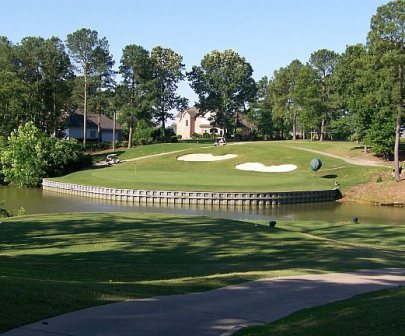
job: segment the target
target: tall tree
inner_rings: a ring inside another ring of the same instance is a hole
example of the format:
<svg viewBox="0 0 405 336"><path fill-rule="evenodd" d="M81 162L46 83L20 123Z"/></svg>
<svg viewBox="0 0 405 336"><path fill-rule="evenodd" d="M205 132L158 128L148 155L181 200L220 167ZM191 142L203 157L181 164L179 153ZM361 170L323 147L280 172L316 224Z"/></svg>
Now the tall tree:
<svg viewBox="0 0 405 336"><path fill-rule="evenodd" d="M175 109L185 109L188 105L188 100L176 93L180 81L184 80L185 76L184 72L185 68L183 61L183 57L169 48L164 48L157 46L152 49L151 54L151 58L153 65L153 78L155 81L155 93L156 99L154 109L154 117L161 126L163 136L165 136L166 120L174 118L171 111Z"/></svg>
<svg viewBox="0 0 405 336"><path fill-rule="evenodd" d="M23 110L23 105L22 98L26 91L24 83L17 75L17 65L18 63L15 52L16 48L6 37L2 36L0 38L0 136L8 137L11 134L12 130L18 127L21 113Z"/></svg>
<svg viewBox="0 0 405 336"><path fill-rule="evenodd" d="M69 57L66 52L64 43L58 37L52 37L44 41L44 58L41 67L44 84L44 100L46 112L47 126L45 130L48 134L52 132L52 133L58 136L64 127L64 123L66 119L65 112L70 106L70 98L73 90L74 74L72 65Z"/></svg>
<svg viewBox="0 0 405 336"><path fill-rule="evenodd" d="M296 140L297 132L297 124L299 115L305 110L309 110L318 105L316 97L319 92L316 83L317 75L310 66L302 64L299 60L293 60L287 67L283 67L276 71L275 70L272 86L272 92L274 103L274 111L276 115L290 119L293 127L293 140Z"/></svg>
<svg viewBox="0 0 405 336"><path fill-rule="evenodd" d="M205 55L201 62L201 66L193 66L192 71L187 74L191 86L197 94L199 98L199 103L197 105L202 113L206 111L215 111L215 120L216 124L221 126L227 132L229 128L229 124L233 122L237 123L237 116L238 112L244 112L248 104L254 100L257 88L254 79L252 78L253 70L251 66L246 60L233 50L226 50L222 52L215 50L209 54Z"/></svg>
<svg viewBox="0 0 405 336"><path fill-rule="evenodd" d="M368 43L372 52L376 57L381 67L380 70L389 76L390 82L395 84L395 106L391 106L391 110L396 116L395 140L394 151L395 181L400 181L399 162L400 129L402 124L402 118L404 111L404 75L405 53L405 1L392 1L385 5L379 7L376 14L371 18L371 29L368 36Z"/></svg>
<svg viewBox="0 0 405 336"><path fill-rule="evenodd" d="M355 45L348 46L343 54L339 56L337 64L335 68L335 74L333 78L333 87L341 99L341 104L346 113L345 118L350 119L349 123L351 126L351 134L355 133L358 140L365 142L365 153L367 153L367 134L370 129L375 114L379 105L376 93L379 85L372 59L366 47L360 43Z"/></svg>
<svg viewBox="0 0 405 336"><path fill-rule="evenodd" d="M247 117L249 121L253 123L259 135L266 139L266 140L271 138L273 133L273 102L269 88L269 80L267 76L265 76L259 80L256 85L257 89L256 95L254 101L250 104L250 108Z"/></svg>
<svg viewBox="0 0 405 336"><path fill-rule="evenodd" d="M58 135L62 128L63 120L62 110L67 110L67 106L70 99L71 87L72 80L74 76L68 55L65 51L65 46L58 38L54 37L46 40L39 37L27 37L22 40L20 44L13 47L17 66L15 70L21 82L25 87L24 92L19 96L21 111L17 111L18 121L18 125L31 121L40 129L49 135L52 134Z"/></svg>
<svg viewBox="0 0 405 336"><path fill-rule="evenodd" d="M109 99L115 86L115 79L114 81L115 72L113 69L115 62L112 55L109 51L109 43L105 37L99 40L99 44L95 51L95 61L94 74L91 82L92 90L94 93L93 102L94 110L98 115L98 142L101 142L102 137L101 124L101 114L108 109L109 103Z"/></svg>
<svg viewBox="0 0 405 336"><path fill-rule="evenodd" d="M334 72L338 57L338 54L332 51L325 49L321 49L311 54L309 62L314 69L316 69L320 77L320 82L322 86L322 103L320 112L321 120L320 141L324 140L325 128L327 123L331 116L332 112L335 108L335 102L332 96L332 86L330 82L330 79Z"/></svg>
<svg viewBox="0 0 405 336"><path fill-rule="evenodd" d="M83 120L83 146L86 147L87 117L88 91L89 77L95 74L98 63L98 57L100 54L100 48L102 48L102 43L98 36L98 31L92 30L85 28L83 28L73 33L68 35L66 43L69 50L69 54L76 64L76 69L79 74L83 76Z"/></svg>
<svg viewBox="0 0 405 336"><path fill-rule="evenodd" d="M128 45L123 50L123 54L121 59L120 72L123 78L122 89L122 96L123 101L120 120L125 122L129 129L128 144L128 148L131 148L132 144L133 133L137 123L140 119L149 121L151 118L152 107L156 102L153 96L154 91L152 86L157 82L153 80L153 64L149 52L141 46L137 45Z"/></svg>

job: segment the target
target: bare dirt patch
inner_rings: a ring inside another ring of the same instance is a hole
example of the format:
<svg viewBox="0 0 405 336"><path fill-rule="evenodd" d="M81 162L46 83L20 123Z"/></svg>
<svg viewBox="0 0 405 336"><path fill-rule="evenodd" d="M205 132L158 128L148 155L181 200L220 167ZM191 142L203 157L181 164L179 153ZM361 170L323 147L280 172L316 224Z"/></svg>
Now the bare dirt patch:
<svg viewBox="0 0 405 336"><path fill-rule="evenodd" d="M400 182L394 181L390 172L382 172L374 176L372 182L355 186L345 191L344 196L340 201L345 202L355 202L370 203L378 205L386 205L405 206L405 179L403 176Z"/></svg>

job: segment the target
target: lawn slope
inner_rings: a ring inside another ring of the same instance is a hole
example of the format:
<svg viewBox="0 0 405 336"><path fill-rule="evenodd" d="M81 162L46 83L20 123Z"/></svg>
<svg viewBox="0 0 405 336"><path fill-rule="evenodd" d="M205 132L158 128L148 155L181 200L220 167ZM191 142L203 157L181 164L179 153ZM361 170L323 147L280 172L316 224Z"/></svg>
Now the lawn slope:
<svg viewBox="0 0 405 336"><path fill-rule="evenodd" d="M264 222L247 222L203 217L173 216L157 214L65 214L31 216L3 220L0 226L0 303L0 332L38 320L70 311L111 302L167 294L177 294L207 290L259 278L312 273L324 273L390 267L405 267L405 227L345 224L291 222L279 223L272 229Z"/></svg>

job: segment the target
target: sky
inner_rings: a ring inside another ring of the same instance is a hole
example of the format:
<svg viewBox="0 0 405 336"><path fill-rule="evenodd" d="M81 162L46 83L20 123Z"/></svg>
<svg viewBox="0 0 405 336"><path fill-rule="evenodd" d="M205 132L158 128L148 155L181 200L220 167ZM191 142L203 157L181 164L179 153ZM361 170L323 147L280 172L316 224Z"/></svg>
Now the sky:
<svg viewBox="0 0 405 336"><path fill-rule="evenodd" d="M19 43L23 37L38 36L45 38L56 36L65 41L66 36L82 28L88 28L97 31L100 38L106 37L110 45L110 50L116 62L115 68L118 68L123 49L126 45L135 44L140 45L150 51L155 46L168 47L182 56L187 71L190 71L193 65L200 65L202 58L213 50L223 51L227 49L232 49L245 58L253 67L255 81L265 76L271 77L275 70L288 65L294 58L306 63L312 53L321 49L328 49L340 53L344 52L347 45L366 42L371 19L379 6L386 4L387 0L236 0L0 0L0 33L14 43ZM196 101L197 97L185 81L179 85L179 94L190 99L190 107Z"/></svg>

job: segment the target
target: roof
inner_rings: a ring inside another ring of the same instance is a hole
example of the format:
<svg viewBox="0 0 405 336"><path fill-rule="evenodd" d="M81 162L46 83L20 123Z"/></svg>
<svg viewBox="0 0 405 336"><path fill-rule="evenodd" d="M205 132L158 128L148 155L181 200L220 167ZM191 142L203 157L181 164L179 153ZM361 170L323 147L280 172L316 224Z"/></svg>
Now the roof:
<svg viewBox="0 0 405 336"><path fill-rule="evenodd" d="M82 128L83 128L84 119L83 117L84 115L80 113L74 113L69 116L69 127ZM102 114L101 113L100 123L101 129L104 130L112 130L113 128L113 120L109 119L109 118ZM99 115L97 114L88 114L87 117L87 123L86 127L89 128L98 128L98 121ZM122 130L122 126L120 124L116 123L116 130Z"/></svg>
<svg viewBox="0 0 405 336"><path fill-rule="evenodd" d="M198 114L199 110L197 107L194 106L189 109L181 111L176 115L176 118L181 118L183 114L185 114L187 113L192 117L196 116Z"/></svg>

